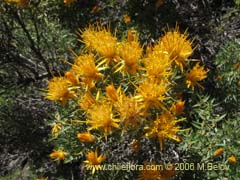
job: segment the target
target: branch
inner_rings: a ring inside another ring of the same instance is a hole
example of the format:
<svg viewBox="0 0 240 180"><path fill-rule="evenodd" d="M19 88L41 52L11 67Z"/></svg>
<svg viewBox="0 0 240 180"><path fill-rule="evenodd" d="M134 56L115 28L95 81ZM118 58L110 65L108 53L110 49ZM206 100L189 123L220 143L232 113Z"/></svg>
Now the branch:
<svg viewBox="0 0 240 180"><path fill-rule="evenodd" d="M26 35L30 43L30 47L31 49L36 55L43 63L45 68L48 73L48 77L51 77L51 71L49 67L49 64L48 63L42 55L40 51L36 48L35 43L26 27L26 26L22 20L21 19L18 13L16 12L14 12L15 17L18 23L21 27Z"/></svg>

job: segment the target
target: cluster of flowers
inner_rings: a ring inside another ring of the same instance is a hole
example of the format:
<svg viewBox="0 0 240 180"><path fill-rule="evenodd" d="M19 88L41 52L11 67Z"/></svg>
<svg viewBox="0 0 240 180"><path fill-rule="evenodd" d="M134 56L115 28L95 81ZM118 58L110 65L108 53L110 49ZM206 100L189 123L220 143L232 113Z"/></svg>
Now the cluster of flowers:
<svg viewBox="0 0 240 180"><path fill-rule="evenodd" d="M91 25L79 33L81 40L86 46L82 54L78 55L74 52L75 58L73 63L66 62L71 65L71 69L66 72L64 76L58 77L53 77L48 83L46 98L53 101L60 101L64 107L69 99L77 99L79 109L85 113L86 119L79 120L80 123L84 123L87 127L86 132L80 132L75 136L82 142L93 142L106 139L110 135L120 131L122 135L140 130L144 130L143 138L154 137L158 139L161 151L164 147L164 143L165 139L181 142L178 132L187 130L181 128L177 122L183 121L184 108L185 102L182 98L181 93L184 88L192 90L197 87L204 88L199 82L207 77L207 71L195 60L188 59L193 52L192 42L188 40L188 33L181 34L176 26L175 30L170 30L152 46L145 47L141 46L136 31L130 29L120 42L116 36L116 32L112 34L109 27L104 27L100 25L94 26ZM86 152L86 166L93 167L93 174L95 170L94 166L101 164L107 157L103 155L98 156L97 150ZM64 149L56 149L50 155L51 159L64 160L68 154ZM52 128L52 134L56 139L58 136L63 124L56 122ZM99 139L93 134L97 132L103 136ZM136 139L133 146L138 147L138 142ZM142 176L147 174L143 171ZM195 65L191 69L191 64Z"/></svg>

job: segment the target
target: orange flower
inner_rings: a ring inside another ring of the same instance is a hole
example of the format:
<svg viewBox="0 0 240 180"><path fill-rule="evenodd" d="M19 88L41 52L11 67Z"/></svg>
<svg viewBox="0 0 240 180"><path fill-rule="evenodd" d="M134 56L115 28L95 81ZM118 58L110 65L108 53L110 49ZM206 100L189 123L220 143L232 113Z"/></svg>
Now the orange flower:
<svg viewBox="0 0 240 180"><path fill-rule="evenodd" d="M137 32L134 30L128 30L128 32L127 36L128 34L127 38L128 42L131 42L135 40L137 36L136 37Z"/></svg>
<svg viewBox="0 0 240 180"><path fill-rule="evenodd" d="M71 85L75 86L79 84L78 78L76 76L72 70L68 70L70 71L65 72L65 77Z"/></svg>
<svg viewBox="0 0 240 180"><path fill-rule="evenodd" d="M119 54L122 60L122 66L115 71L116 72L121 70L122 69L129 73L134 74L136 73L137 69L139 69L139 65L138 65L140 57L141 57L142 53L142 49L138 41L138 38L134 37L134 40L130 41L126 40L121 42L119 45L118 50L119 50Z"/></svg>
<svg viewBox="0 0 240 180"><path fill-rule="evenodd" d="M170 55L170 59L178 66L179 66L182 72L183 72L183 68L187 59L193 52L192 46L192 42L188 40L188 35L187 33L181 34L179 31L178 27L177 27L173 30L171 30L165 33L165 34L154 48L155 49L161 51L166 52Z"/></svg>
<svg viewBox="0 0 240 180"><path fill-rule="evenodd" d="M54 123L52 126L52 130L51 131L54 137L57 138L59 134L59 132L62 128L60 124Z"/></svg>
<svg viewBox="0 0 240 180"><path fill-rule="evenodd" d="M50 155L50 157L51 159L64 160L67 155L67 153L60 149L61 150L54 150Z"/></svg>
<svg viewBox="0 0 240 180"><path fill-rule="evenodd" d="M77 56L74 61L75 61L73 65L72 65L74 73L81 77L82 82L83 82L90 88L94 87L95 84L94 81L101 79L103 75L98 71L102 70L102 69L95 65L95 59L93 54L82 54L84 55Z"/></svg>
<svg viewBox="0 0 240 180"><path fill-rule="evenodd" d="M177 103L172 104L171 109L170 107L170 111L176 115L179 115L185 113L183 112L184 108L185 101L182 101L181 99L176 102Z"/></svg>
<svg viewBox="0 0 240 180"><path fill-rule="evenodd" d="M86 133L79 133L77 134L77 138L82 142L94 142L96 139L96 137L88 132L84 132Z"/></svg>
<svg viewBox="0 0 240 180"><path fill-rule="evenodd" d="M236 164L237 162L237 160L235 156L233 155L232 155L228 158L228 162L232 164Z"/></svg>
<svg viewBox="0 0 240 180"><path fill-rule="evenodd" d="M88 128L88 130L97 129L101 131L103 131L105 138L107 138L107 135L111 134L113 128L117 128L121 127L119 125L120 120L119 119L115 119L113 113L113 109L111 105L107 104L101 104L103 105L98 105L93 107L93 108L88 110L88 119L86 122L87 124L91 126L91 127Z"/></svg>
<svg viewBox="0 0 240 180"><path fill-rule="evenodd" d="M85 93L83 96L82 94L82 98L79 103L80 108L86 111L90 110L91 109L96 105L97 105L97 101L96 100L90 92Z"/></svg>
<svg viewBox="0 0 240 180"><path fill-rule="evenodd" d="M100 164L104 161L105 161L106 157L107 156L102 155L98 156L98 155L97 148L95 152L91 151L86 153L85 155L87 160L84 161L86 167L91 168L92 170L92 174L94 174L96 169L97 171L98 169Z"/></svg>
<svg viewBox="0 0 240 180"><path fill-rule="evenodd" d="M136 129L138 127L137 125L139 124L141 117L143 114L143 108L144 108L142 104L140 103L135 99L131 97L128 97L123 94L123 95L120 96L117 108L118 108L118 112L120 116L120 118L124 125L123 124L122 130L122 134L130 126Z"/></svg>
<svg viewBox="0 0 240 180"><path fill-rule="evenodd" d="M224 151L224 148L220 148L218 149L214 152L213 156L216 156L214 157L222 155Z"/></svg>
<svg viewBox="0 0 240 180"><path fill-rule="evenodd" d="M166 99L165 94L169 89L166 82L162 81L158 83L157 83L150 81L144 81L137 89L138 94L134 97L138 102L142 102L144 104L145 108L145 110L147 110L152 107L162 108L164 109L162 102Z"/></svg>
<svg viewBox="0 0 240 180"><path fill-rule="evenodd" d="M69 89L68 84L68 80L63 77L55 77L49 81L48 84L48 91L45 97L50 100L55 101L62 101L62 104L65 105L68 99L76 96L74 92Z"/></svg>
<svg viewBox="0 0 240 180"><path fill-rule="evenodd" d="M197 63L193 68L186 76L186 83L188 88L192 87L193 91L195 86L198 86L202 88L204 87L197 81L201 81L207 77L207 72L208 71L204 70L204 66L200 66L198 61L198 63Z"/></svg>
<svg viewBox="0 0 240 180"><path fill-rule="evenodd" d="M159 180L161 175L160 174L160 170L156 168L148 168L150 167L154 167L155 163L151 163L145 162L144 165L143 171L142 169L139 177L139 178L136 179L139 180Z"/></svg>
<svg viewBox="0 0 240 180"><path fill-rule="evenodd" d="M157 137L159 141L161 151L162 149L163 151L164 144L164 140L167 139L171 139L177 141L175 142L179 142L179 137L178 139L177 133L185 130L181 130L181 127L176 124L181 121L183 120L179 119L181 120L176 120L174 116L173 116L168 112L163 112L156 120L152 122L151 126L145 127L144 129L149 131L144 135L147 137Z"/></svg>
<svg viewBox="0 0 240 180"><path fill-rule="evenodd" d="M109 64L110 62L114 62L118 61L117 50L117 39L116 34L114 35L111 34L109 25L107 28L106 28L98 24L98 26L96 27L90 25L89 28L87 28L83 31L80 30L82 41L86 46L88 48L93 51L95 51L99 54L105 58L99 63L102 64L106 63Z"/></svg>
<svg viewBox="0 0 240 180"><path fill-rule="evenodd" d="M117 101L118 99L118 92L115 88L113 84L109 85L106 87L106 93L109 99L113 101Z"/></svg>
<svg viewBox="0 0 240 180"><path fill-rule="evenodd" d="M127 25L128 24L131 22L131 17L129 15L125 14L124 17L124 21Z"/></svg>

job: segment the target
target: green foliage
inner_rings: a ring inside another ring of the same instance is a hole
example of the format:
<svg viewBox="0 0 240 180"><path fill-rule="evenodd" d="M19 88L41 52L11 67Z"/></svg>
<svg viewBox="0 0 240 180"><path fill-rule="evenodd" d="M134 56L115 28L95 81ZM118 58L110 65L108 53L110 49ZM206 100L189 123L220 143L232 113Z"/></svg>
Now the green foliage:
<svg viewBox="0 0 240 180"><path fill-rule="evenodd" d="M205 171L201 171L202 175L204 179L222 179L230 177L233 179L237 179L239 177L240 173L238 166L239 166L239 161L235 164L229 163L227 159L233 154L238 160L240 158L240 154L238 150L240 143L240 136L238 130L240 127L238 122L240 117L235 114L235 115L232 119L228 119L224 114L220 116L218 110L218 104L216 104L214 99L212 99L208 96L199 96L199 103L195 104L191 113L195 114L195 118L192 124L194 128L185 136L183 141L181 144L180 150L185 152L186 157L189 162L202 163L212 163L216 165L222 165L226 170L221 170L205 169ZM224 153L218 157L213 156L214 151L221 147L225 148L224 149ZM192 176L196 175L198 171L192 172ZM189 176L188 171L182 177Z"/></svg>
<svg viewBox="0 0 240 180"><path fill-rule="evenodd" d="M229 42L227 45L222 48L216 56L214 63L216 66L216 74L214 78L215 78L216 88L216 94L219 101L226 111L230 113L236 113L240 111L239 102L240 104L240 82L239 84L240 78L239 79L240 73L240 66L239 62L240 56L239 50L240 52L240 46L239 42L235 41L237 42L232 41L234 42Z"/></svg>
<svg viewBox="0 0 240 180"><path fill-rule="evenodd" d="M240 0L234 0L236 5L239 6L240 4Z"/></svg>

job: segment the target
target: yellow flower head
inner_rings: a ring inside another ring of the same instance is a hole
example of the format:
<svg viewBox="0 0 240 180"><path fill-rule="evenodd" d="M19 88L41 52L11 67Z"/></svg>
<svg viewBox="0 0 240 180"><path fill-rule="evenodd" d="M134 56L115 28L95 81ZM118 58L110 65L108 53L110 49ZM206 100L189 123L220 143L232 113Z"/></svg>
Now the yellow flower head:
<svg viewBox="0 0 240 180"><path fill-rule="evenodd" d="M97 106L97 102L96 100L90 92L85 93L82 97L82 98L79 103L80 108L86 111L89 111L87 110L92 109L96 104Z"/></svg>
<svg viewBox="0 0 240 180"><path fill-rule="evenodd" d="M67 99L75 97L75 95L73 91L69 90L68 85L68 80L63 77L53 77L48 83L48 91L46 95L46 98L53 101L62 101L62 104L65 105L67 101Z"/></svg>
<svg viewBox="0 0 240 180"><path fill-rule="evenodd" d="M188 40L187 41L188 36L186 33L182 34L179 33L178 27L176 27L175 30L166 32L159 42L159 44L154 48L156 49L160 49L161 51L165 51L170 54L170 59L174 61L174 63L180 67L181 71L183 71L183 67L185 63L185 61L193 52L192 46L191 48L192 42Z"/></svg>
<svg viewBox="0 0 240 180"><path fill-rule="evenodd" d="M171 139L177 141L175 142L179 142L179 139L176 134L180 131L180 126L177 126L177 122L181 121L180 120L176 120L174 116L173 116L168 112L163 112L152 124L151 126L147 127L144 128L149 131L144 135L147 137L157 137L159 141L161 150L163 150L164 143L164 139Z"/></svg>
<svg viewBox="0 0 240 180"><path fill-rule="evenodd" d="M67 153L60 149L61 150L55 150L50 154L50 158L53 159L60 160L64 160L67 155Z"/></svg>
<svg viewBox="0 0 240 180"><path fill-rule="evenodd" d="M204 66L200 66L198 62L188 74L187 72L186 79L186 83L188 88L192 87L193 91L195 86L198 86L202 88L204 87L197 81L201 81L207 77L207 72L208 71L204 70Z"/></svg>
<svg viewBox="0 0 240 180"><path fill-rule="evenodd" d="M77 134L77 138L82 142L94 142L96 139L96 137L90 133L89 132L85 132L83 133L79 133Z"/></svg>
<svg viewBox="0 0 240 180"><path fill-rule="evenodd" d="M140 121L140 119L143 114L143 107L136 99L122 95L119 101L118 106L118 111L122 122L124 123L123 132L125 131L127 127L132 126L133 128L137 128L137 126Z"/></svg>
<svg viewBox="0 0 240 180"><path fill-rule="evenodd" d="M138 38L137 33L137 31L132 29L130 30L128 30L127 35L127 41L130 42L134 41Z"/></svg>
<svg viewBox="0 0 240 180"><path fill-rule="evenodd" d="M132 41L126 41L128 40L123 41L120 43L118 48L119 54L123 61L123 64L121 68L120 69L122 68L127 72L134 74L135 74L137 70L139 67L138 62L139 64L139 60L142 54L142 49L140 46L137 38L136 38Z"/></svg>
<svg viewBox="0 0 240 180"><path fill-rule="evenodd" d="M109 63L117 60L117 38L111 34L110 29L109 27L105 28L100 25L98 25L96 29L92 26L90 26L82 32L81 37L83 42L90 50L94 50L95 51L105 58L103 61L104 62Z"/></svg>
<svg viewBox="0 0 240 180"><path fill-rule="evenodd" d="M52 130L51 131L54 137L57 138L59 134L59 132L62 128L60 124L54 123L52 126Z"/></svg>
<svg viewBox="0 0 240 180"><path fill-rule="evenodd" d="M159 166L158 164L157 166L155 162L152 163L146 162L144 164L144 168L141 172L140 176L139 177L137 180L170 180L172 176L176 174L176 173L173 166L171 169L169 166L168 169L163 169L163 164L162 164Z"/></svg>
<svg viewBox="0 0 240 180"><path fill-rule="evenodd" d="M100 104L102 105L97 105L93 107L94 108L88 110L88 116L89 118L86 123L90 125L91 127L88 128L88 130L97 129L103 131L106 139L107 135L111 133L113 128L119 128L119 124L120 120L116 119L113 118L112 106L108 104Z"/></svg>
<svg viewBox="0 0 240 180"><path fill-rule="evenodd" d="M79 81L76 75L73 70L70 70L64 73L66 74L64 75L67 80L68 81L70 85L75 86L77 86L79 83Z"/></svg>
<svg viewBox="0 0 240 180"><path fill-rule="evenodd" d="M85 54L83 55L77 56L73 65L73 70L76 74L80 76L82 81L90 88L94 86L94 82L95 80L99 80L102 76L102 74L98 72L101 70L101 69L96 66L95 67L94 56L91 54Z"/></svg>
<svg viewBox="0 0 240 180"><path fill-rule="evenodd" d="M236 164L237 162L237 160L235 156L232 155L228 158L228 162L232 164Z"/></svg>
<svg viewBox="0 0 240 180"><path fill-rule="evenodd" d="M115 88L113 84L109 85L106 87L106 94L108 98L112 101L118 101L119 95L118 96L120 88L117 90Z"/></svg>
<svg viewBox="0 0 240 180"><path fill-rule="evenodd" d="M92 174L96 173L95 172L96 169L97 171L99 166L104 160L105 162L106 156L102 155L98 156L98 154L97 149L95 152L91 151L86 153L85 155L87 160L84 161L86 167L91 168L92 170Z"/></svg>
<svg viewBox="0 0 240 180"><path fill-rule="evenodd" d="M213 156L216 156L214 157L222 155L224 151L224 148L220 148L218 149L214 152Z"/></svg>
<svg viewBox="0 0 240 180"><path fill-rule="evenodd" d="M124 17L124 21L127 25L128 24L131 22L131 17L129 15L125 14Z"/></svg>
<svg viewBox="0 0 240 180"><path fill-rule="evenodd" d="M166 82L162 81L158 83L156 83L152 81L144 81L137 89L138 94L134 97L140 102L143 102L146 110L150 108L150 107L163 108L165 108L162 106L162 102L166 99L165 94L168 90L168 89L166 86Z"/></svg>
<svg viewBox="0 0 240 180"><path fill-rule="evenodd" d="M29 1L27 0L5 0L6 3L12 4L16 4L21 7L26 7L27 6Z"/></svg>
<svg viewBox="0 0 240 180"><path fill-rule="evenodd" d="M180 115L184 113L184 111L183 113L185 101L182 101L181 99L179 100L173 104L172 105L170 109L171 112L175 115Z"/></svg>
<svg viewBox="0 0 240 180"><path fill-rule="evenodd" d="M64 4L67 5L69 5L75 2L77 0L64 0Z"/></svg>
<svg viewBox="0 0 240 180"><path fill-rule="evenodd" d="M164 51L159 51L153 50L155 51L150 52L147 57L143 59L144 66L146 70L148 78L151 79L156 80L164 78L167 78L170 74L171 76L171 62L168 54L163 52Z"/></svg>
<svg viewBox="0 0 240 180"><path fill-rule="evenodd" d="M156 164L155 163L151 163L145 162L144 165L144 169L142 170L141 171L139 178L136 179L139 180L161 180L160 177L161 177L160 170L156 168L154 168Z"/></svg>

